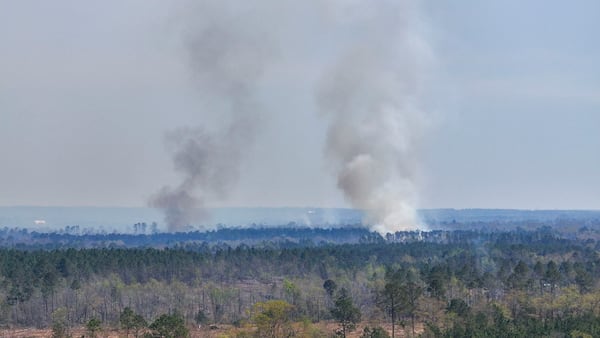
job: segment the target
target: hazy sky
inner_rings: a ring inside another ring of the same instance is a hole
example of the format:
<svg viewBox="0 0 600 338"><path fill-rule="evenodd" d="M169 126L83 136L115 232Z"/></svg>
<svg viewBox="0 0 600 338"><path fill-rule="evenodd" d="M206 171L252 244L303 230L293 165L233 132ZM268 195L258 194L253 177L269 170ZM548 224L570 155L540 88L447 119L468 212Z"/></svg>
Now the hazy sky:
<svg viewBox="0 0 600 338"><path fill-rule="evenodd" d="M179 127L213 123L193 83L182 42L181 21L192 20L184 2L142 0L132 1L0 1L0 205L54 205L143 206L158 188L178 181L165 144L164 133ZM428 74L427 106L432 113L421 154L419 185L421 207L557 208L600 209L600 1L432 1L423 1L420 18L435 59ZM315 80L314 63L326 57L329 46L319 43L320 27L299 12L296 27L315 48L295 51L291 43L279 51L287 62L275 64L260 93L268 103L269 119L244 163L240 180L228 199L208 204L222 206L347 206L322 156L326 127L315 106L313 93L305 91L305 84Z"/></svg>

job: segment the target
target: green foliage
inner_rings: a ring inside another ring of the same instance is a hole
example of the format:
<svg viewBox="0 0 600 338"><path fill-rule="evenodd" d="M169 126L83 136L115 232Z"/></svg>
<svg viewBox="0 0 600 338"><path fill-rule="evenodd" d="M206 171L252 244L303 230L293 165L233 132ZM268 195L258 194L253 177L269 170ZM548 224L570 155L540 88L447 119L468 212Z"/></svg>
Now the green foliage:
<svg viewBox="0 0 600 338"><path fill-rule="evenodd" d="M596 317L587 315L581 316L569 316L561 318L548 319L544 321L536 318L519 318L511 319L505 316L502 309L497 306L492 306L492 313L488 315L480 312L475 316L468 316L467 320L454 322L450 327L443 329L433 323L428 323L422 336L425 337L443 337L447 338L456 337L521 337L525 338L530 337L598 337L600 334L600 317Z"/></svg>
<svg viewBox="0 0 600 338"><path fill-rule="evenodd" d="M102 323L99 319L93 318L86 323L86 330L90 338L95 338L97 334L101 329L101 325Z"/></svg>
<svg viewBox="0 0 600 338"><path fill-rule="evenodd" d="M561 274L556 264L553 260L552 260L548 262L548 263L545 270L545 278L546 282L550 284L553 292L556 286L560 280L561 278Z"/></svg>
<svg viewBox="0 0 600 338"><path fill-rule="evenodd" d="M454 313L458 316L461 317L467 317L470 313L470 309L468 305L464 300L460 299L452 299L446 309L446 311Z"/></svg>
<svg viewBox="0 0 600 338"><path fill-rule="evenodd" d="M139 333L143 328L147 327L147 323L145 319L140 314L136 314L131 308L127 307L123 309L120 315L119 320L122 328L126 330L126 334L129 335L130 331L134 331L136 337L138 337Z"/></svg>
<svg viewBox="0 0 600 338"><path fill-rule="evenodd" d="M334 307L331 311L333 318L339 323L340 327L339 335L346 337L346 333L352 331L356 328L356 324L360 321L361 317L361 313L359 309L353 305L353 301L347 290L345 288L341 288L338 293L334 303Z"/></svg>
<svg viewBox="0 0 600 338"><path fill-rule="evenodd" d="M53 312L52 317L52 338L65 338L69 337L69 330L67 320L67 309L61 308Z"/></svg>
<svg viewBox="0 0 600 338"><path fill-rule="evenodd" d="M323 283L323 287L328 295L328 296L332 298L334 294L334 293L337 289L337 285L334 280L328 279Z"/></svg>
<svg viewBox="0 0 600 338"><path fill-rule="evenodd" d="M587 333L579 331L580 330L573 330L572 332L571 330L570 337L573 338L593 338L593 336Z"/></svg>
<svg viewBox="0 0 600 338"><path fill-rule="evenodd" d="M297 305L299 299L301 294L301 292L299 288L296 284L291 281L287 279L284 279L283 284L283 289L285 293L286 297L293 305Z"/></svg>
<svg viewBox="0 0 600 338"><path fill-rule="evenodd" d="M530 231L435 231L419 234L423 241L417 241L414 232L399 233L389 237L399 243L367 241L359 245L302 244L292 243L281 245L262 243L258 246L193 243L166 249L80 249L40 250L0 249L0 324L10 326L55 326L56 336L67 335L69 326L84 326L92 313L109 325L119 322L124 330L141 333L146 325L143 317L128 309L118 312L123 303L150 317L177 309L198 323L214 322L240 325L252 319L250 312L254 302L279 297L295 306L288 316L290 321L305 316L312 322L331 319L333 315L330 311L338 297L338 287L332 279L353 290L353 304L358 304L365 318L393 323L394 331L397 324L434 323L430 331L435 335L472 336L476 334L491 336L505 332L518 336L526 333L533 337L556 334L560 336L578 332L600 337L596 324L600 315L600 256L597 251L600 247L598 226L590 225L586 239L562 238L549 229ZM69 308L62 321L51 320L51 312L58 308ZM137 317L141 325L132 324ZM294 323L298 336L301 330Z"/></svg>
<svg viewBox="0 0 600 338"><path fill-rule="evenodd" d="M428 290L432 295L434 297L441 299L445 296L447 286L450 279L449 271L442 266L434 266L428 271L426 271L426 281L428 284Z"/></svg>
<svg viewBox="0 0 600 338"><path fill-rule="evenodd" d="M528 266L521 260L519 260L518 264L514 267L513 272L509 277L508 280L509 285L514 289L523 289L529 286L530 276L530 270Z"/></svg>
<svg viewBox="0 0 600 338"><path fill-rule="evenodd" d="M200 309L196 314L194 317L195 320L198 325L202 324L206 324L209 322L209 318L206 315L204 311Z"/></svg>
<svg viewBox="0 0 600 338"><path fill-rule="evenodd" d="M167 338L185 338L189 337L189 330L185 326L184 318L177 314L167 315L169 314L163 314L152 323L149 328L151 329L156 337Z"/></svg>
<svg viewBox="0 0 600 338"><path fill-rule="evenodd" d="M414 273L410 270L400 268L395 271L389 270L386 274L386 282L382 290L378 290L377 302L380 308L384 310L390 317L392 326L392 337L395 337L395 326L400 317L404 315L411 319L411 324L413 335L415 331L415 313L417 309L417 301L423 292L423 288L417 284L417 278Z"/></svg>
<svg viewBox="0 0 600 338"><path fill-rule="evenodd" d="M212 309L213 319L215 323L220 323L224 315L225 309L225 304L229 302L234 296L235 292L233 289L229 288L218 287L214 285L209 286L208 294L209 298L212 305Z"/></svg>
<svg viewBox="0 0 600 338"><path fill-rule="evenodd" d="M374 327L370 328L369 326L365 327L362 334L359 338L388 338L390 337L388 333L381 327Z"/></svg>
<svg viewBox="0 0 600 338"><path fill-rule="evenodd" d="M257 327L257 336L260 337L270 338L283 337L287 336L292 330L290 323L294 306L282 300L272 300L264 302L255 303L252 309L252 320Z"/></svg>

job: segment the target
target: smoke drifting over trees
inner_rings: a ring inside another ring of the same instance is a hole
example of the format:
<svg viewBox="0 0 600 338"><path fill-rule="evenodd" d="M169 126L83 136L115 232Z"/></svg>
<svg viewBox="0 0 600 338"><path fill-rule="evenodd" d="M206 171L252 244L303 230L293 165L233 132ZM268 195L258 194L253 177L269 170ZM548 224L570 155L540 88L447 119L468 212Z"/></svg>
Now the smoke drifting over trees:
<svg viewBox="0 0 600 338"><path fill-rule="evenodd" d="M390 232L419 226L415 211L417 200L416 178L419 145L427 118L418 105L424 70L430 55L428 47L418 32L419 18L418 8L413 1L329 1L313 0L299 4L294 2L266 1L251 5L234 1L204 1L190 5L184 19L184 34L192 79L202 99L204 113L220 121L212 130L206 126L186 127L167 133L167 142L172 155L175 168L182 176L182 182L174 187L163 187L151 200L150 205L165 210L168 227L175 229L202 220L204 201L225 199L238 180L242 163L251 151L256 137L269 121L268 110L276 105L276 98L260 94L260 83L268 75L268 67L280 62L286 66L286 60L280 60L287 48L309 55L313 48L325 47L325 57L319 59L313 67L318 80L301 84L300 88L314 96L315 108L329 125L324 149L326 161L336 177L338 187L354 208L368 210L369 216L365 221L381 232ZM324 31L316 31L309 23L317 24Z"/></svg>

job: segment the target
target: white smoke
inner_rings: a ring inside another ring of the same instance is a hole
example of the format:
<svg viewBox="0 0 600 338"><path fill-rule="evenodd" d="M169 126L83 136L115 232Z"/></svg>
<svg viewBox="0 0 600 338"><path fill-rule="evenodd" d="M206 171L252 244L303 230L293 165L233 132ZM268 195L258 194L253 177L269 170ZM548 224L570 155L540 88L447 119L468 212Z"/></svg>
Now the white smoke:
<svg viewBox="0 0 600 338"><path fill-rule="evenodd" d="M415 210L418 199L416 183L418 168L419 147L428 116L420 107L421 94L424 83L427 65L431 57L430 50L418 31L419 19L418 9L414 1L372 2L355 2L346 8L343 25L357 33L343 48L334 63L325 74L317 94L320 111L329 121L326 145L326 158L330 161L337 176L337 184L353 207L367 211L369 216L366 222L372 224L375 230L384 233L421 227Z"/></svg>
<svg viewBox="0 0 600 338"><path fill-rule="evenodd" d="M307 93L315 93L318 110L329 126L325 146L325 156L337 178L337 185L353 207L367 211L369 216L365 221L382 233L420 227L415 209L418 201L417 187L419 148L428 117L421 108L422 89L431 53L420 32L420 15L416 0L308 0L301 2L282 0L253 1L205 0L192 3L185 8L189 14L183 16L186 41L192 78L212 115L222 117L224 124L211 133L201 126L183 128L169 133L168 138L176 170L183 175L179 186L162 188L152 200L151 205L165 210L167 222L172 230L202 219L204 200L225 198L238 179L241 164L251 150L255 139L269 118L264 112L265 107L274 106L267 95L257 95L259 83L278 56L305 53L319 75L319 81L298 86ZM323 57L315 61L313 48L323 47ZM286 50L279 54L279 48L293 48L294 53Z"/></svg>

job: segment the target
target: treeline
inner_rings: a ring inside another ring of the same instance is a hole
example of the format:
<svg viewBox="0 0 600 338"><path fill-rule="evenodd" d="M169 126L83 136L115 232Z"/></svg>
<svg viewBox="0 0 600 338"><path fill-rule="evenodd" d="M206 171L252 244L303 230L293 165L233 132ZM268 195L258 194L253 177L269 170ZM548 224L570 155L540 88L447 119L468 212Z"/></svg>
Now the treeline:
<svg viewBox="0 0 600 338"><path fill-rule="evenodd" d="M32 249L99 248L111 247L116 248L154 247L159 248L170 247L185 243L223 243L233 247L241 243L254 246L271 245L278 245L282 247L303 246L315 246L327 244L366 243L392 238L399 240L437 241L451 233L458 231L481 233L490 233L524 231L532 232L542 228L553 228L555 234L565 238L584 240L591 239L595 241L600 240L600 219L593 218L581 219L571 219L565 218L548 221L535 220L477 221L458 222L454 220L430 221L430 230L423 232L404 231L382 236L362 225L340 225L329 228L308 227L294 223L278 226L267 227L256 225L241 228L219 227L214 230L199 230L189 229L176 232L159 232L157 224L135 223L130 231L114 232L109 233L79 226L70 226L54 231L45 231L6 227L0 228L0 247L18 248L24 250Z"/></svg>
<svg viewBox="0 0 600 338"><path fill-rule="evenodd" d="M41 249L45 250L75 248L128 248L151 247L162 248L185 244L218 243L234 246L241 244L256 246L273 245L280 245L285 247L302 246L312 246L328 244L359 243L381 240L381 236L363 227L348 227L324 229L320 228L294 227L246 228L224 228L208 231L195 231L166 233L162 232L140 233L90 233L82 232L79 227L73 226L54 232L39 232L16 228L0 228L0 247L16 248L22 250L30 250ZM134 225L135 229L147 227L144 223Z"/></svg>
<svg viewBox="0 0 600 338"><path fill-rule="evenodd" d="M119 233L83 233L76 227L69 227L57 232L39 232L16 228L0 228L0 247L22 250L46 250L76 248L167 248L183 247L194 250L204 250L208 248L247 246L262 248L294 248L312 246L324 246L334 244L367 244L389 242L419 242L452 243L471 240L493 240L498 236L522 236L516 240L529 243L537 238L524 238L549 234L561 238L595 243L600 240L600 229L583 225L575 231L557 230L548 226L540 226L531 231L521 228L510 230L495 230L493 223L485 223L475 229L459 230L402 231L383 236L366 228L352 226L330 229L298 227L249 228L225 228L209 231L198 231L167 233L137 234Z"/></svg>
<svg viewBox="0 0 600 338"><path fill-rule="evenodd" d="M455 236L483 236L487 234L520 232L535 232L539 229L554 229L552 233L560 237L574 240L600 242L600 219L592 218L582 220L565 218L548 221L533 220L481 221L458 222L454 221L431 221L431 231L404 231L382 236L361 225L348 225L329 228L313 228L291 223L285 225L269 227L254 226L243 228L233 228L221 227L209 231L189 230L177 232L159 232L156 224L137 223L132 226L132 231L106 233L76 226L68 226L63 229L48 232L31 230L22 228L0 228L0 247L11 248L22 250L44 250L76 248L163 248L190 245L226 246L235 247L242 244L257 247L285 248L328 245L332 244L379 243L383 241L405 242L418 241L434 242L455 241Z"/></svg>
<svg viewBox="0 0 600 338"><path fill-rule="evenodd" d="M342 296L361 314L360 318L375 327L388 323L408 333L434 337L487 336L545 336L578 332L600 337L600 261L595 241L562 238L545 226L535 231L518 230L509 232L446 231L397 233L386 238L370 237L357 244L282 247L265 243L261 246L213 244L188 242L163 249L146 248L126 249L113 248L36 250L0 249L0 324L8 326L28 326L51 327L55 312L62 311L66 325L83 325L96 318L106 325L118 327L122 312L127 307L150 323L165 314L177 313L187 323L228 323L242 326L254 318L250 315L257 305L280 299L289 305L291 321L305 319L312 322L334 319L336 303ZM343 295L327 290L326 281L334 282ZM397 300L391 306L390 297Z"/></svg>

